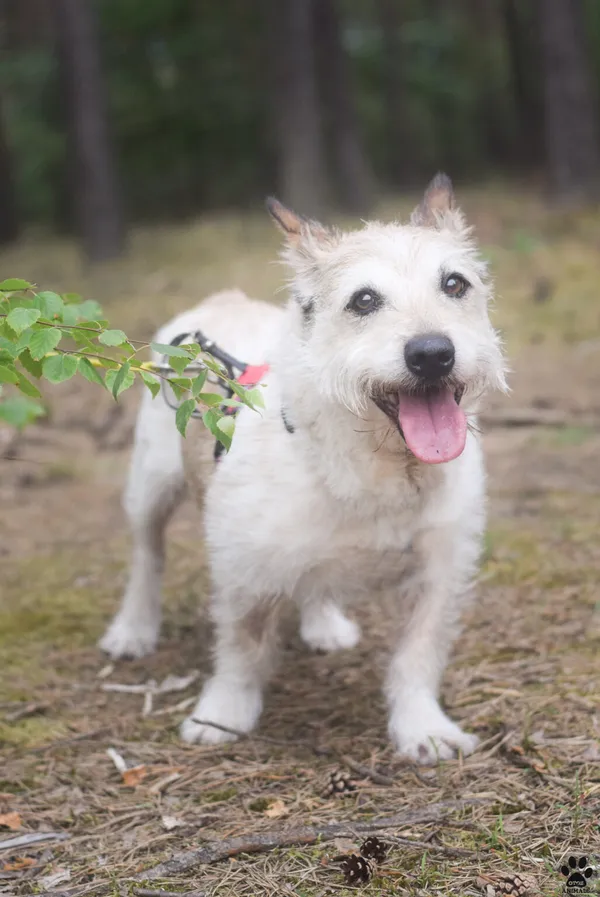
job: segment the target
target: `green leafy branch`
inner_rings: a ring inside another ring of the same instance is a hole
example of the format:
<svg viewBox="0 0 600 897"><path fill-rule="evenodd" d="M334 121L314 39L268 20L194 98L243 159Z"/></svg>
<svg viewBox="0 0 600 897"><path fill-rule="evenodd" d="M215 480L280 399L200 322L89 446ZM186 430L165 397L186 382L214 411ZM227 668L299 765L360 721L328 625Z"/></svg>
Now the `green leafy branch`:
<svg viewBox="0 0 600 897"><path fill-rule="evenodd" d="M108 390L115 400L139 378L155 397L161 389L161 381L167 381L178 405L174 418L178 429L184 436L191 416L198 411L205 426L229 450L236 420L227 411L243 404L255 409L264 406L260 388L248 389L231 379L222 364L193 343L176 346L145 342L129 338L122 330L109 328L98 303L91 300L82 301L79 295L36 290L35 286L21 279L7 279L0 283L0 419L20 430L45 413L41 392L35 381L45 381L55 384L66 381L77 375ZM140 353L149 348L168 359L168 370L140 358ZM209 372L233 393L232 399L206 389Z"/></svg>

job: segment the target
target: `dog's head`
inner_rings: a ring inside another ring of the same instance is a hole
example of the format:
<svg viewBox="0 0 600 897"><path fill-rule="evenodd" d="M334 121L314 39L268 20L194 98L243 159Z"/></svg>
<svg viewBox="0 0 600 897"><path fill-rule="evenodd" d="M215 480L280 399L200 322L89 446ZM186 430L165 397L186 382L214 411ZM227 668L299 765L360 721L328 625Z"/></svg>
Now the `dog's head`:
<svg viewBox="0 0 600 897"><path fill-rule="evenodd" d="M440 463L457 457L465 446L468 412L474 410L478 399L488 388L506 388L500 342L487 314L491 288L483 261L479 257L461 212L455 206L451 181L440 173L430 184L407 225L368 223L358 231L342 233L302 218L272 199L267 202L270 213L286 236L285 260L293 267L292 295L297 305L297 325L304 365L319 391L363 418L375 404L398 428L411 452L424 463Z"/></svg>

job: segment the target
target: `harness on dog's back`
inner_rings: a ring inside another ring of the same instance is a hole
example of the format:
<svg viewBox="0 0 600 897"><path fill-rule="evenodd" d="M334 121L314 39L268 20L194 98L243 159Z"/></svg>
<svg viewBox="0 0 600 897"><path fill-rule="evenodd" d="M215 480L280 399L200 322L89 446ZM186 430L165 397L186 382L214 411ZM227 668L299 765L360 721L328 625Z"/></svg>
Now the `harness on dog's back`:
<svg viewBox="0 0 600 897"><path fill-rule="evenodd" d="M251 388L259 384L269 369L269 364L251 365L240 361L228 353L207 337L200 330L193 333L181 333L171 341L170 345L177 346L184 342L193 342L199 345L202 350L208 353L223 364L230 380L236 380L240 385ZM162 393L167 404L176 411L178 405L171 402L171 395L166 389L168 381L162 381ZM214 460L218 461L223 451L224 447L222 443L216 440L214 451ZM231 399L235 393L227 383L225 387L225 400ZM240 407L228 406L223 413L227 415L235 415ZM164 356L161 367L171 370L167 356ZM293 427L289 425L282 412L284 423L288 432L293 432ZM202 417L202 413L194 410L192 417ZM198 363L197 368L202 369L203 365Z"/></svg>

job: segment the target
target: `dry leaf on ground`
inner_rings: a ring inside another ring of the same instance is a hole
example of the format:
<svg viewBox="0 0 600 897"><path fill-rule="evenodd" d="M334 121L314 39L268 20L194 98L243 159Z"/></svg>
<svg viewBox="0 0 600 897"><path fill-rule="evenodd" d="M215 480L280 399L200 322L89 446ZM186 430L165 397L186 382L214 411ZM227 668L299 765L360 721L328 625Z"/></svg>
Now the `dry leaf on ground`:
<svg viewBox="0 0 600 897"><path fill-rule="evenodd" d="M20 829L22 825L22 821L20 815L15 811L3 814L0 814L0 827L4 827L14 831L16 831Z"/></svg>
<svg viewBox="0 0 600 897"><path fill-rule="evenodd" d="M270 818L277 818L286 815L289 811L282 799L274 799L270 804L268 808L264 811L264 815Z"/></svg>
<svg viewBox="0 0 600 897"><path fill-rule="evenodd" d="M22 870L36 865L36 859L31 857L15 857L3 863L0 867L0 871L5 872L13 872Z"/></svg>
<svg viewBox="0 0 600 897"><path fill-rule="evenodd" d="M124 784L129 787L134 787L140 784L146 777L148 773L148 768L144 765L138 765L138 766L127 769L122 772L122 779Z"/></svg>

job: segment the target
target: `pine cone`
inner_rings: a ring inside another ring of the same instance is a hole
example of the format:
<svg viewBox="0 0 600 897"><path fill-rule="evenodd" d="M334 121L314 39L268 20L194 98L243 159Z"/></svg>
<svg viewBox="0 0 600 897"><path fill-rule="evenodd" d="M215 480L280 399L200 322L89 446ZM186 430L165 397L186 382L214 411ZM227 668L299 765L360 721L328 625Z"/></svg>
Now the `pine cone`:
<svg viewBox="0 0 600 897"><path fill-rule="evenodd" d="M365 884L369 882L373 875L373 867L370 861L364 857L351 854L343 859L341 863L341 867L346 884L350 885L359 884Z"/></svg>
<svg viewBox="0 0 600 897"><path fill-rule="evenodd" d="M356 790L356 785L350 776L342 770L336 770L330 774L329 780L325 792L326 796L330 796L340 794L352 792Z"/></svg>
<svg viewBox="0 0 600 897"><path fill-rule="evenodd" d="M363 843L360 848L360 852L361 856L378 864L382 864L386 860L388 849L387 845L376 836L369 836Z"/></svg>
<svg viewBox="0 0 600 897"><path fill-rule="evenodd" d="M533 876L519 873L509 873L504 875L491 875L481 876L479 881L484 887L490 884L494 891L495 897L536 897L539 893L537 881Z"/></svg>

